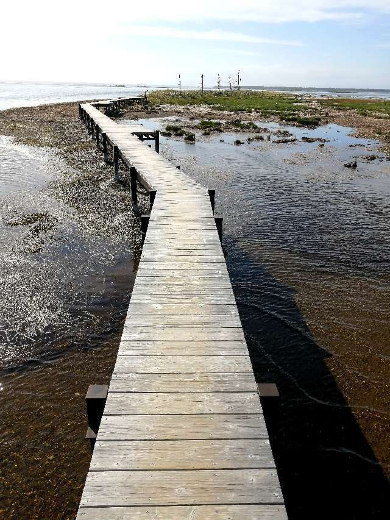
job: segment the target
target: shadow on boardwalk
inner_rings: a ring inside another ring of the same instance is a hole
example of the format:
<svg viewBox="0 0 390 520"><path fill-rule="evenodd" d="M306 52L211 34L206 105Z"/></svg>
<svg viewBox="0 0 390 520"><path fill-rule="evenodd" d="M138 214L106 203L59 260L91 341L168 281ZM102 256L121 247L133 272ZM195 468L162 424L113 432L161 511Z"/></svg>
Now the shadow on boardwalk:
<svg viewBox="0 0 390 520"><path fill-rule="evenodd" d="M227 261L257 381L277 383L281 395L276 423L267 421L289 517L294 520L332 518L347 520L358 519L382 519L390 517L390 485L382 469L344 398L342 393L326 363L326 358L330 356L313 338L294 299L295 291L277 281L260 264L255 264L236 246L228 242L227 247L230 256Z"/></svg>

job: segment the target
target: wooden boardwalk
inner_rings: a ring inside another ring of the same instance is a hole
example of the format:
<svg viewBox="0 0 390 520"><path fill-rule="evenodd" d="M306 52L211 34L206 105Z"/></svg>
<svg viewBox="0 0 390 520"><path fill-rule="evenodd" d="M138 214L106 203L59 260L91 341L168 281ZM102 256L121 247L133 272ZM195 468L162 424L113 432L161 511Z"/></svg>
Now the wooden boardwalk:
<svg viewBox="0 0 390 520"><path fill-rule="evenodd" d="M282 520L287 518L255 380L207 190L186 176L133 135L130 127L114 122L88 103L79 108L82 118L99 127L98 132L117 150L122 160L155 197L142 254L105 407L78 514L81 520L119 519L210 520L251 520L255 519Z"/></svg>

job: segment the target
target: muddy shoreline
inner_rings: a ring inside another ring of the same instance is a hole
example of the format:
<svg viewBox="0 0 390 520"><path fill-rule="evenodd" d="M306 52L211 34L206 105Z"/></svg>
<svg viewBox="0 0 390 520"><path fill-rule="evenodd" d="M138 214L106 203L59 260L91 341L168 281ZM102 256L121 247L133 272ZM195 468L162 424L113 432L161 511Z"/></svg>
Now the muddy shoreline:
<svg viewBox="0 0 390 520"><path fill-rule="evenodd" d="M84 397L89 383L107 383L113 368L124 316L123 312L113 321L107 310L107 327L101 331L102 337L93 337L89 345L74 344L66 354L50 360L44 357L33 366L26 365L15 373L3 373L0 381L4 389L0 392L0 423L5 426L1 436L0 455L4 462L0 482L5 491L0 507L0 517L11 518L74 518L88 468L90 455L88 444L84 440L86 425ZM122 186L110 186L108 198L101 197L101 187L112 175L112 167L103 163L101 154L78 120L77 103L62 104L9 110L0 113L0 134L14 137L18 143L41 147L51 147L69 166L69 174L64 174L64 181L56 184L55 190L56 196L89 222L91 232L100 233L102 228L109 237L119 235L118 240L127 240L136 262L140 244L139 224L129 211L129 197L125 177ZM232 121L238 117L244 121L260 121L258 114L236 114L218 111L203 107L192 108L165 106L156 111L132 110L123 114L123 119L129 119L172 116L187 119L186 129L194 129L190 119L199 119ZM327 111L326 122L354 128L360 136L381 139L388 123L384 120L336 111ZM390 474L387 450L388 418L376 418L362 409L359 419L361 427L377 450L381 452L385 470ZM346 354L328 361L329 367L343 392L353 402L359 402L362 392L355 368L348 372L348 351ZM383 388L374 389L367 385L371 401L382 407L388 406ZM304 314L313 318L313 332L320 338L324 331L315 329L315 309L304 307L305 303L301 302ZM389 144L383 140L380 146L390 156ZM42 230L42 241L49 240L48 230ZM127 298L131 290L131 280L126 280ZM261 360L256 366L260 374L262 366ZM120 305L124 311L126 297ZM124 217L118 226L118 215Z"/></svg>

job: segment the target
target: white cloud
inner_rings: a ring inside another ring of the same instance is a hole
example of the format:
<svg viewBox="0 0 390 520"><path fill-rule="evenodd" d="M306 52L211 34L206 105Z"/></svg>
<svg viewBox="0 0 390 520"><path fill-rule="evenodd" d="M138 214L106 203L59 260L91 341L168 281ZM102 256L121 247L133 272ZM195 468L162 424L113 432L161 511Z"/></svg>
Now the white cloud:
<svg viewBox="0 0 390 520"><path fill-rule="evenodd" d="M260 44L267 44L291 46L302 46L302 43L298 41L282 40L258 37L234 32L220 30L200 31L175 29L175 28L164 27L142 26L137 25L126 28L129 35L135 36L158 37L204 40L219 41L242 42Z"/></svg>
<svg viewBox="0 0 390 520"><path fill-rule="evenodd" d="M376 47L379 48L390 48L390 43L380 43L382 44L377 44Z"/></svg>

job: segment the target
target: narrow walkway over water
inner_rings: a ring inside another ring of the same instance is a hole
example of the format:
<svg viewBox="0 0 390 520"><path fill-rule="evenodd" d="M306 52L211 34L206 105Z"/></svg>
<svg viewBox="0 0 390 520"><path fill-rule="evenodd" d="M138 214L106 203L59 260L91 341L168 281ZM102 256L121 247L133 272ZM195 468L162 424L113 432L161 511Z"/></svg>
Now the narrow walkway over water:
<svg viewBox="0 0 390 520"><path fill-rule="evenodd" d="M137 137L149 132L117 124L90 104L82 104L79 113L103 144L106 155L108 145L113 147L114 164L120 158L128 167L133 180L135 176L150 192L153 205L142 254L104 411L77 518L85 520L130 518L135 519L197 520L220 519L224 520L263 519L281 520L287 518L255 380L207 190L196 183L162 158Z"/></svg>

